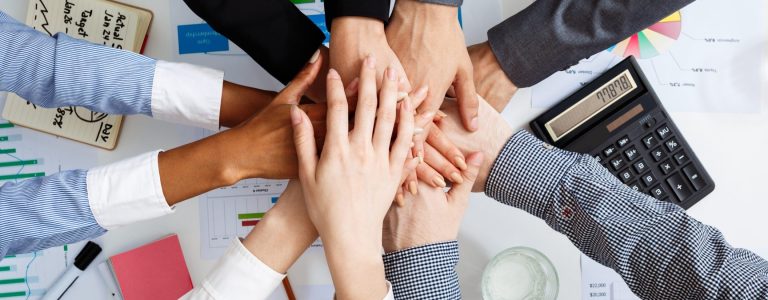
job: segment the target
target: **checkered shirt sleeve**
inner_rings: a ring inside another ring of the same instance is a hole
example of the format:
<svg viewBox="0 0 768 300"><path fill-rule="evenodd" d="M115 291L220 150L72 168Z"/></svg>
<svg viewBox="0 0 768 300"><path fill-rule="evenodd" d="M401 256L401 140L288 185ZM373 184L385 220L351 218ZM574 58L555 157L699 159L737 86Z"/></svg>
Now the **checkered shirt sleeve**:
<svg viewBox="0 0 768 300"><path fill-rule="evenodd" d="M459 258L458 241L449 241L411 248L385 254L383 258L387 280L391 283L395 299L461 299L458 275L455 268Z"/></svg>
<svg viewBox="0 0 768 300"><path fill-rule="evenodd" d="M591 157L554 148L524 131L520 131L511 137L495 161L486 184L485 191L487 195L505 204L519 208L546 221L549 226L568 237L577 248L590 257L620 274L635 294L644 299L768 299L768 262L751 251L731 247L716 228L701 223L686 214L685 210L674 204L659 201L624 185Z"/></svg>

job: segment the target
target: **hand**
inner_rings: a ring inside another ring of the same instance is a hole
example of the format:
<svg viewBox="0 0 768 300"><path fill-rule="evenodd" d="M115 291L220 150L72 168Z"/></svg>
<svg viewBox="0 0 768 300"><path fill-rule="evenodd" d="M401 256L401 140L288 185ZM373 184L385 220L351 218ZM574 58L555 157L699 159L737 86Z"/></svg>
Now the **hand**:
<svg viewBox="0 0 768 300"><path fill-rule="evenodd" d="M158 165L163 193L168 204L172 205L216 188L231 185L245 178L293 178L297 176L298 164L290 126L290 108L297 103L319 71L319 63L309 65L265 108L257 115L239 126L192 143L158 154ZM326 105L311 105L303 107L311 119L318 123L319 132L323 133ZM319 138L322 144L322 133Z"/></svg>
<svg viewBox="0 0 768 300"><path fill-rule="evenodd" d="M446 138L460 149L463 153L483 152L485 159L472 189L473 192L480 192L484 191L486 181L491 168L501 150L513 133L512 129L499 113L492 108L486 101L481 98L480 104L478 112L483 121L480 124L480 128L474 132L468 132L461 126L457 104L453 101L446 101L441 109L447 116L441 119L436 123L442 137Z"/></svg>
<svg viewBox="0 0 768 300"><path fill-rule="evenodd" d="M306 96L313 101L317 103L322 103L326 102L326 88L325 76L321 76L315 79L311 86L310 86L306 92ZM323 45L321 45L317 52L311 57L309 63L313 64L319 60L321 65L320 67L319 74L327 74L329 67L330 57L329 49Z"/></svg>
<svg viewBox="0 0 768 300"><path fill-rule="evenodd" d="M387 40L403 65L412 85L429 87L429 96L425 102L418 105L420 112L438 110L449 88L453 85L460 106L461 118L465 128L473 131L478 127L477 112L478 102L473 81L473 70L457 15L458 8L447 6L420 2L416 0L398 0L386 31Z"/></svg>
<svg viewBox="0 0 768 300"><path fill-rule="evenodd" d="M332 68L327 76L328 108L326 141L321 155L318 159L311 123L307 115L296 107L291 111L295 142L299 158L299 173L310 218L323 239L329 264L339 299L367 299L383 297L387 293L380 253L382 222L404 174L415 167L416 161L412 160L405 167L414 129L414 110L409 99L405 99L397 110L397 93L398 77L395 68L389 67L377 98L376 89L376 71L373 58L369 57L365 61L360 72L360 83L354 129L349 131L347 101L340 75ZM391 143L395 122L398 118L397 138Z"/></svg>
<svg viewBox="0 0 768 300"><path fill-rule="evenodd" d="M518 89L509 79L502 69L488 42L485 42L468 47L469 56L472 62L474 72L474 82L478 94L484 98L496 111L501 112L506 106Z"/></svg>
<svg viewBox="0 0 768 300"><path fill-rule="evenodd" d="M385 69L390 66L394 68L397 73L401 74L398 84L398 90L404 92L411 92L411 86L405 74L403 67L395 54L390 48L385 35L384 25L380 20L363 17L340 17L333 20L331 31L330 48L330 67L337 70L345 85L350 85L357 77L363 61L368 56L375 57L376 80L377 84L381 83L383 78Z"/></svg>
<svg viewBox="0 0 768 300"><path fill-rule="evenodd" d="M462 175L464 179L462 183L454 185L447 194L442 188L434 188L422 182L417 196L411 195L406 198L404 207L400 207L393 205L390 209L384 221L382 240L385 252L393 252L419 246L456 239L463 215L468 203L469 194L483 160L483 153L475 153L468 156L469 167Z"/></svg>

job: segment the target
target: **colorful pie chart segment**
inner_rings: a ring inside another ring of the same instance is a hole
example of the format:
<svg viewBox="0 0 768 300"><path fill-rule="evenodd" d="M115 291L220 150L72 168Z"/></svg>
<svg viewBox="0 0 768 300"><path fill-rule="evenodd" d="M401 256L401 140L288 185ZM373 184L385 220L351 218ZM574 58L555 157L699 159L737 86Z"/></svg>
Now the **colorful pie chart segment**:
<svg viewBox="0 0 768 300"><path fill-rule="evenodd" d="M681 13L678 11L646 29L631 36L627 39L609 48L607 51L621 57L626 57L632 55L640 59L648 59L659 55L665 52L678 38L681 32Z"/></svg>

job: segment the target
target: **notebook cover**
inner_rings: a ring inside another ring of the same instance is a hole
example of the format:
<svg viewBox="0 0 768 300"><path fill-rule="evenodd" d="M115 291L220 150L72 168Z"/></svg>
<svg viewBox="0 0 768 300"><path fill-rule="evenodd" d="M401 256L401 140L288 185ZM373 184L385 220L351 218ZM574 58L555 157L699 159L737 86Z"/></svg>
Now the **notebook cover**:
<svg viewBox="0 0 768 300"><path fill-rule="evenodd" d="M162 300L176 300L191 290L193 286L177 235L172 235L157 241L111 257L110 262L112 269L124 300L141 300L145 299Z"/></svg>

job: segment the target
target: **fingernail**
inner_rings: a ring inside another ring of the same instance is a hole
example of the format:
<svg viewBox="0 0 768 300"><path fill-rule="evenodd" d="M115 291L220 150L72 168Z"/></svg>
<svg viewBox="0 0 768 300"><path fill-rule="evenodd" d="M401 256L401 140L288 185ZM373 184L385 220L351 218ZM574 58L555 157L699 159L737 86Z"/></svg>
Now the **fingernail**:
<svg viewBox="0 0 768 300"><path fill-rule="evenodd" d="M478 117L475 117L471 120L470 125L470 129L475 130L479 129L478 128Z"/></svg>
<svg viewBox="0 0 768 300"><path fill-rule="evenodd" d="M417 155L418 160L419 158L420 163L424 163L424 155L423 151L419 151Z"/></svg>
<svg viewBox="0 0 768 300"><path fill-rule="evenodd" d="M416 163L417 165L421 163L421 158L417 156L418 157L414 157L413 160L417 162Z"/></svg>
<svg viewBox="0 0 768 300"><path fill-rule="evenodd" d="M367 56L365 60L365 66L372 69L376 67L376 61L375 57L371 54L372 55Z"/></svg>
<svg viewBox="0 0 768 300"><path fill-rule="evenodd" d="M440 110L438 110L437 113L438 116L442 118L444 118L448 116L448 115L443 112Z"/></svg>
<svg viewBox="0 0 768 300"><path fill-rule="evenodd" d="M403 207L404 205L404 197L401 193L397 193L399 194L396 194L396 198L395 201L398 207Z"/></svg>
<svg viewBox="0 0 768 300"><path fill-rule="evenodd" d="M335 69L331 68L328 73L328 79L336 79L340 80L341 79L339 74Z"/></svg>
<svg viewBox="0 0 768 300"><path fill-rule="evenodd" d="M424 131L424 129L420 127L415 127L414 130L414 135L422 134Z"/></svg>
<svg viewBox="0 0 768 300"><path fill-rule="evenodd" d="M426 97L428 90L428 86L424 86L417 90L413 97L418 100L422 100Z"/></svg>
<svg viewBox="0 0 768 300"><path fill-rule="evenodd" d="M435 176L432 181L434 185L438 186L439 187L443 187L443 188L447 186L445 181L444 181L442 177L438 176Z"/></svg>
<svg viewBox="0 0 768 300"><path fill-rule="evenodd" d="M397 79L397 73L395 69L391 67L388 67L386 71L386 77L391 81L396 81Z"/></svg>
<svg viewBox="0 0 768 300"><path fill-rule="evenodd" d="M415 147L415 143L413 142L411 142L410 147L411 148Z"/></svg>
<svg viewBox="0 0 768 300"><path fill-rule="evenodd" d="M397 97L397 101L399 102L403 100L407 97L408 97L408 93L406 92L398 92Z"/></svg>
<svg viewBox="0 0 768 300"><path fill-rule="evenodd" d="M454 162L457 167L462 170L466 170L467 169L467 165L466 162L463 157L459 156L457 156L454 158Z"/></svg>
<svg viewBox="0 0 768 300"><path fill-rule="evenodd" d="M418 194L418 190L416 181L410 181L408 185L410 193L414 195L416 195Z"/></svg>
<svg viewBox="0 0 768 300"><path fill-rule="evenodd" d="M319 49L315 51L315 52L310 59L309 64L314 64L318 59L320 54L320 50Z"/></svg>
<svg viewBox="0 0 768 300"><path fill-rule="evenodd" d="M463 182L463 178L462 177L459 173L455 172L452 172L450 176L452 182L457 184L461 184Z"/></svg>
<svg viewBox="0 0 768 300"><path fill-rule="evenodd" d="M292 105L290 111L291 120L293 125L297 125L301 123L302 119L302 117L299 111L299 109L296 105Z"/></svg>

